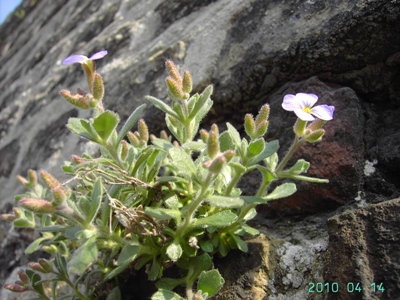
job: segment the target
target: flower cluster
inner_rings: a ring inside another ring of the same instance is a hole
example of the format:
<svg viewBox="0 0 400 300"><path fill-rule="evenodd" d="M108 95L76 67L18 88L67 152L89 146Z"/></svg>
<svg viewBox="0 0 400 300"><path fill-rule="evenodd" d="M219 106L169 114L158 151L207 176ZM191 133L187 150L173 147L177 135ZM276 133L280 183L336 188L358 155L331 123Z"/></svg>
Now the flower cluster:
<svg viewBox="0 0 400 300"><path fill-rule="evenodd" d="M29 263L29 268L18 272L20 280L3 286L14 292L34 291L40 299L78 298L85 300L100 298L101 294L108 293L107 299L121 299L117 277L130 266L136 269L145 268L149 281L156 281L157 291L151 299L185 299L175 291L178 286L185 287L187 299L208 299L217 293L225 282L218 270L213 268L212 257L216 254L226 256L231 249L248 250L246 239L248 235L257 235L259 231L246 223L256 215L255 206L293 194L297 186L291 182L278 183L274 189L269 189L271 183L282 178L288 178L324 184L327 180L305 176L310 163L300 158L291 168L284 168L294 152L302 143L320 141L324 133L322 125L333 118L334 106L313 106L319 97L313 94L286 95L282 105L285 110L294 111L299 118L294 127L295 139L286 156L280 162L277 153L279 141L266 141L264 137L268 129L270 109L268 103L262 106L257 116L245 114L244 126L247 137L242 138L237 130L228 122L223 133L215 123L209 130L199 129L201 120L211 110L213 86L207 86L202 93L192 93L192 78L187 70L182 75L172 61L165 62L168 73L166 82L172 105L149 95L145 98L165 114L166 125L173 136L162 130L159 137L150 134L146 122L140 117L146 105L140 105L120 127L119 115L103 107L104 86L100 75L96 72L94 61L104 57L108 52L103 50L91 56L73 55L62 61L64 65L80 63L86 75L88 90L79 89L75 95L64 89L60 94L72 104L80 108L94 110L91 119L69 118L67 128L72 132L97 144L101 151L99 158L87 154L75 155L63 167L64 172L72 178L63 184L46 171L40 171L40 183L36 171L29 170L27 178L17 176L19 180L28 191L15 197L17 204L12 213L2 215L3 219L13 222L15 227L35 228L41 235L25 251L31 253L40 249L51 254L51 258ZM244 175L256 169L263 175L261 184L255 195L243 195L237 184ZM165 270L173 265L180 269L179 274L172 278L165 277ZM130 131L137 122L137 131ZM68 286L67 291L60 286Z"/></svg>

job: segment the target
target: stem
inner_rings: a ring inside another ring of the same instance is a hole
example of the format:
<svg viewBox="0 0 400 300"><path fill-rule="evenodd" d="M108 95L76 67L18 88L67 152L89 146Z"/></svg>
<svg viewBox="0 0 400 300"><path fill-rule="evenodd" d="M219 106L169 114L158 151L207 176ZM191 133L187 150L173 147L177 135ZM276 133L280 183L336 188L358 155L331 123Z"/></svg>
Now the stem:
<svg viewBox="0 0 400 300"><path fill-rule="evenodd" d="M240 179L243 173L235 172L235 176L234 177L229 184L224 194L225 196L229 196L232 191L232 190L236 185L237 183Z"/></svg>
<svg viewBox="0 0 400 300"><path fill-rule="evenodd" d="M202 203L204 199L204 195L207 193L208 189L211 184L213 180L214 174L210 173L208 173L207 177L204 184L202 186L201 191L198 197L192 201L186 215L185 220L177 230L176 232L176 236L183 236L187 228L188 228L192 221L195 213L198 208L198 206Z"/></svg>
<svg viewBox="0 0 400 300"><path fill-rule="evenodd" d="M300 138L296 135L294 140L287 153L280 163L278 165L275 171L275 174L277 174L282 171L282 170L286 165L296 150L305 142L303 139L298 139Z"/></svg>

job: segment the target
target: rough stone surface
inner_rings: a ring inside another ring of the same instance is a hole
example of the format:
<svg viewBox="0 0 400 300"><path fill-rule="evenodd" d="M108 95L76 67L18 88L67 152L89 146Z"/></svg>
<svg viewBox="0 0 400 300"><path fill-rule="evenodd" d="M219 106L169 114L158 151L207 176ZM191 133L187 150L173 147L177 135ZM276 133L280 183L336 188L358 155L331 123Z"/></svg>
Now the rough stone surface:
<svg viewBox="0 0 400 300"><path fill-rule="evenodd" d="M0 28L0 204L13 203L13 196L21 191L14 176L25 175L29 168L46 169L59 178L63 178L59 165L71 155L90 150L90 145L70 133L63 127L68 117L87 117L87 112L76 110L57 93L63 88L74 90L85 81L79 65L61 66L61 60L73 53L88 55L105 48L110 54L96 64L106 84L106 107L117 111L124 120L149 94L166 100L164 61L169 58L193 74L196 92L212 82L215 92L213 99L215 104L203 127L208 128L214 122L223 126L228 120L243 132L242 124L245 112L256 114L262 104L269 102L272 110L268 138L281 140L280 156L284 154L293 136L291 128L295 117L280 108L283 95L300 91L317 93L323 102L336 106L335 119L325 125L326 134L321 144L304 146L297 154L311 162L309 175L331 179L327 185L300 184L298 193L287 199L282 199L260 209L259 226L268 237L255 243L250 254L231 253L232 261L251 260L249 271L227 282L226 299L245 299L259 295L260 299L334 299L334 294L308 294L308 281L335 280L344 284L350 281L382 280L388 290L383 294L340 294L345 299L394 299L399 293L399 265L394 246L398 238L395 224L399 209L398 200L386 201L400 196L400 88L400 1L336 0L332 1L312 0L281 1L267 0L168 0L107 0L101 1L79 0L24 0L18 9L26 14L11 15ZM7 262L7 269L2 268L0 282L4 282L14 265L9 255L14 254L15 265L27 262L22 253L31 234L7 229L2 230L1 265ZM162 129L163 115L149 104L143 115L154 134ZM254 192L260 178L253 174L243 184L245 193Z"/></svg>
<svg viewBox="0 0 400 300"><path fill-rule="evenodd" d="M400 294L400 285L399 281L400 271L400 255L398 249L400 241L399 225L400 207L400 198L369 206L365 208L347 211L332 217L328 221L329 245L324 260L324 280L331 282L338 282L340 289L337 294L328 294L327 299L397 299ZM355 286L357 282L362 289L358 296L347 292L347 286L351 281ZM378 289L381 284L385 289L383 293Z"/></svg>

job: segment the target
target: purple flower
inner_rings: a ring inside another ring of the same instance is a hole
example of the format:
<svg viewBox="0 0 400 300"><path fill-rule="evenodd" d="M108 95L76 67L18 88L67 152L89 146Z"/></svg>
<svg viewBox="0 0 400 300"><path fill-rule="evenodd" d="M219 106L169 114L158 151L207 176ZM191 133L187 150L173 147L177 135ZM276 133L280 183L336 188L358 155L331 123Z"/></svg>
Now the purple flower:
<svg viewBox="0 0 400 300"><path fill-rule="evenodd" d="M67 65L75 63L83 63L88 60L97 60L103 58L108 52L107 50L103 50L95 53L89 58L83 55L73 55L68 57L62 61L63 66L64 65Z"/></svg>
<svg viewBox="0 0 400 300"><path fill-rule="evenodd" d="M318 101L318 96L314 94L300 93L295 94L297 95L289 94L285 95L282 105L283 109L290 111L294 111L298 118L304 121L311 121L315 120L315 117L327 121L333 119L334 106L322 105L311 107Z"/></svg>

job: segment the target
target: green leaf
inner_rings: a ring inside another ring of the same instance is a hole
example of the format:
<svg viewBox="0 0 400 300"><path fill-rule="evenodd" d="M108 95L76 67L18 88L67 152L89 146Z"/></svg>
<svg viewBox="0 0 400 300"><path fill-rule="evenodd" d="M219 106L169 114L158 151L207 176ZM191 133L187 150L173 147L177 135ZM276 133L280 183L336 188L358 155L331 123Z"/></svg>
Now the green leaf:
<svg viewBox="0 0 400 300"><path fill-rule="evenodd" d="M266 202L266 200L264 198L255 196L240 196L240 198L244 200L246 203L251 204L265 204Z"/></svg>
<svg viewBox="0 0 400 300"><path fill-rule="evenodd" d="M298 175L302 173L306 173L310 165L311 164L303 159L299 159L287 172L296 175Z"/></svg>
<svg viewBox="0 0 400 300"><path fill-rule="evenodd" d="M91 197L91 202L90 211L88 215L86 216L86 220L87 224L88 224L92 223L98 212L100 208L102 201L102 196L103 192L102 185L101 177L100 177L98 178L97 178L94 184Z"/></svg>
<svg viewBox="0 0 400 300"><path fill-rule="evenodd" d="M193 222L191 226L196 227L201 227L206 228L210 226L219 227L223 227L228 226L235 220L237 216L232 212L229 210L224 210L208 217L198 219Z"/></svg>
<svg viewBox="0 0 400 300"><path fill-rule="evenodd" d="M193 151L200 152L202 150L206 148L206 144L204 142L200 141L191 141L184 143L181 147L185 150L189 151Z"/></svg>
<svg viewBox="0 0 400 300"><path fill-rule="evenodd" d="M182 252L183 254L182 248L179 243L175 242L173 242L167 247L166 252L166 253L170 259L174 262L175 262L182 256Z"/></svg>
<svg viewBox="0 0 400 300"><path fill-rule="evenodd" d="M209 298L215 295L221 288L225 282L225 281L217 269L213 270L207 271L203 271L200 275L199 280L197 285L197 289L202 291L203 293L207 293Z"/></svg>
<svg viewBox="0 0 400 300"><path fill-rule="evenodd" d="M153 145L155 145L157 147L168 151L170 149L174 147L172 143L163 139L158 138L154 138L156 139L152 140Z"/></svg>
<svg viewBox="0 0 400 300"><path fill-rule="evenodd" d="M234 234L232 234L231 237L234 241L236 245L237 248L243 252L248 252L248 246L246 242L241 239L241 238Z"/></svg>
<svg viewBox="0 0 400 300"><path fill-rule="evenodd" d="M59 253L57 252L55 255L54 264L56 269L62 278L68 278L67 265L66 259Z"/></svg>
<svg viewBox="0 0 400 300"><path fill-rule="evenodd" d="M197 173L196 168L192 159L189 154L184 151L183 149L173 147L175 148L171 148L168 152L171 159L171 163L176 169L177 172L178 170L179 175L184 175L187 177L191 177L191 176L196 174Z"/></svg>
<svg viewBox="0 0 400 300"><path fill-rule="evenodd" d="M186 279L185 277L181 278L161 278L158 282L157 280L156 287L159 289L173 290L175 287L184 283L185 283Z"/></svg>
<svg viewBox="0 0 400 300"><path fill-rule="evenodd" d="M161 277L163 268L162 265L159 260L155 259L153 259L153 261L151 265L151 267L148 274L148 279L152 281L153 281Z"/></svg>
<svg viewBox="0 0 400 300"><path fill-rule="evenodd" d="M137 178L137 172L139 168L140 167L147 162L147 161L152 154L155 149L152 147L146 147L148 148L144 149L135 163L135 165L131 173L132 176L136 176Z"/></svg>
<svg viewBox="0 0 400 300"><path fill-rule="evenodd" d="M107 142L110 136L115 129L119 122L119 117L116 113L107 110L102 113L97 117L95 118L93 122L93 126L96 131L103 141L103 142Z"/></svg>
<svg viewBox="0 0 400 300"><path fill-rule="evenodd" d="M69 118L68 122L66 126L69 130L78 135L96 143L97 143L101 142L99 138L92 130L90 125L88 121L83 119L77 118Z"/></svg>
<svg viewBox="0 0 400 300"><path fill-rule="evenodd" d="M274 154L279 148L279 142L278 140L274 140L268 143L267 143L264 149L261 153L254 157L249 161L249 165L253 165L270 156Z"/></svg>
<svg viewBox="0 0 400 300"><path fill-rule="evenodd" d="M247 149L248 153L249 156L251 157L259 154L264 150L265 146L265 142L263 138L260 138L253 141L251 141Z"/></svg>
<svg viewBox="0 0 400 300"><path fill-rule="evenodd" d="M227 150L235 150L235 144L233 139L231 135L228 131L224 131L219 137L220 150L221 152L225 152Z"/></svg>
<svg viewBox="0 0 400 300"><path fill-rule="evenodd" d="M255 236L253 235L257 235L259 234L259 230L256 229L245 224L241 226L244 231L249 234Z"/></svg>
<svg viewBox="0 0 400 300"><path fill-rule="evenodd" d="M44 295L44 291L43 286L39 281L41 280L41 276L37 273L30 270L25 270L25 272L29 279L31 287L39 294L42 295Z"/></svg>
<svg viewBox="0 0 400 300"><path fill-rule="evenodd" d="M210 204L216 207L223 208L235 208L243 206L244 202L243 200L238 197L230 197L224 196L212 195L207 197L206 201Z"/></svg>
<svg viewBox="0 0 400 300"><path fill-rule="evenodd" d="M171 291L163 289L159 289L157 292L152 295L151 300L186 300L177 294Z"/></svg>
<svg viewBox="0 0 400 300"><path fill-rule="evenodd" d="M129 265L133 260L135 260L140 250L140 246L137 244L133 244L127 243L122 249L117 261L118 265L118 267L107 273L104 278L104 282L114 277L124 271Z"/></svg>
<svg viewBox="0 0 400 300"><path fill-rule="evenodd" d="M25 227L34 227L35 225L36 224L32 223L29 221L28 220L19 218L20 219L17 219L13 221L13 225L16 227L24 228Z"/></svg>
<svg viewBox="0 0 400 300"><path fill-rule="evenodd" d="M134 111L129 117L124 124L119 133L117 139L117 145L119 145L122 140L128 132L134 125L139 119L143 111L146 106L145 104L140 105L142 106L137 107Z"/></svg>
<svg viewBox="0 0 400 300"><path fill-rule="evenodd" d="M36 251L40 249L41 247L41 243L49 238L45 237L41 237L32 242L25 250L25 254L31 254Z"/></svg>
<svg viewBox="0 0 400 300"><path fill-rule="evenodd" d="M165 103L163 101L151 96L146 96L145 98L153 104L153 105L167 114L168 114L176 118L177 119L179 119L179 117L177 113L169 106Z"/></svg>
<svg viewBox="0 0 400 300"><path fill-rule="evenodd" d="M151 207L146 207L145 209L145 213L150 216L158 220L169 220L173 218L174 219L178 219L181 217L181 213L179 210L163 208Z"/></svg>
<svg viewBox="0 0 400 300"><path fill-rule="evenodd" d="M213 89L212 85L208 85L200 95L195 104L192 111L191 111L189 116L189 120L192 120L205 105L206 103L209 99L213 91Z"/></svg>
<svg viewBox="0 0 400 300"><path fill-rule="evenodd" d="M68 264L69 271L80 275L91 265L97 261L98 257L98 250L96 244L96 234L90 238L77 249L73 254Z"/></svg>
<svg viewBox="0 0 400 300"><path fill-rule="evenodd" d="M295 193L297 189L296 190L296 185L293 183L282 183L284 184L280 185L274 189L271 193L264 197L263 198L267 200L272 200L287 197Z"/></svg>
<svg viewBox="0 0 400 300"><path fill-rule="evenodd" d="M238 132L234 126L233 126L228 122L227 124L226 122L227 128L227 130L230 135L231 136L233 141L236 145L236 147L240 147L241 143L241 140L239 132Z"/></svg>

